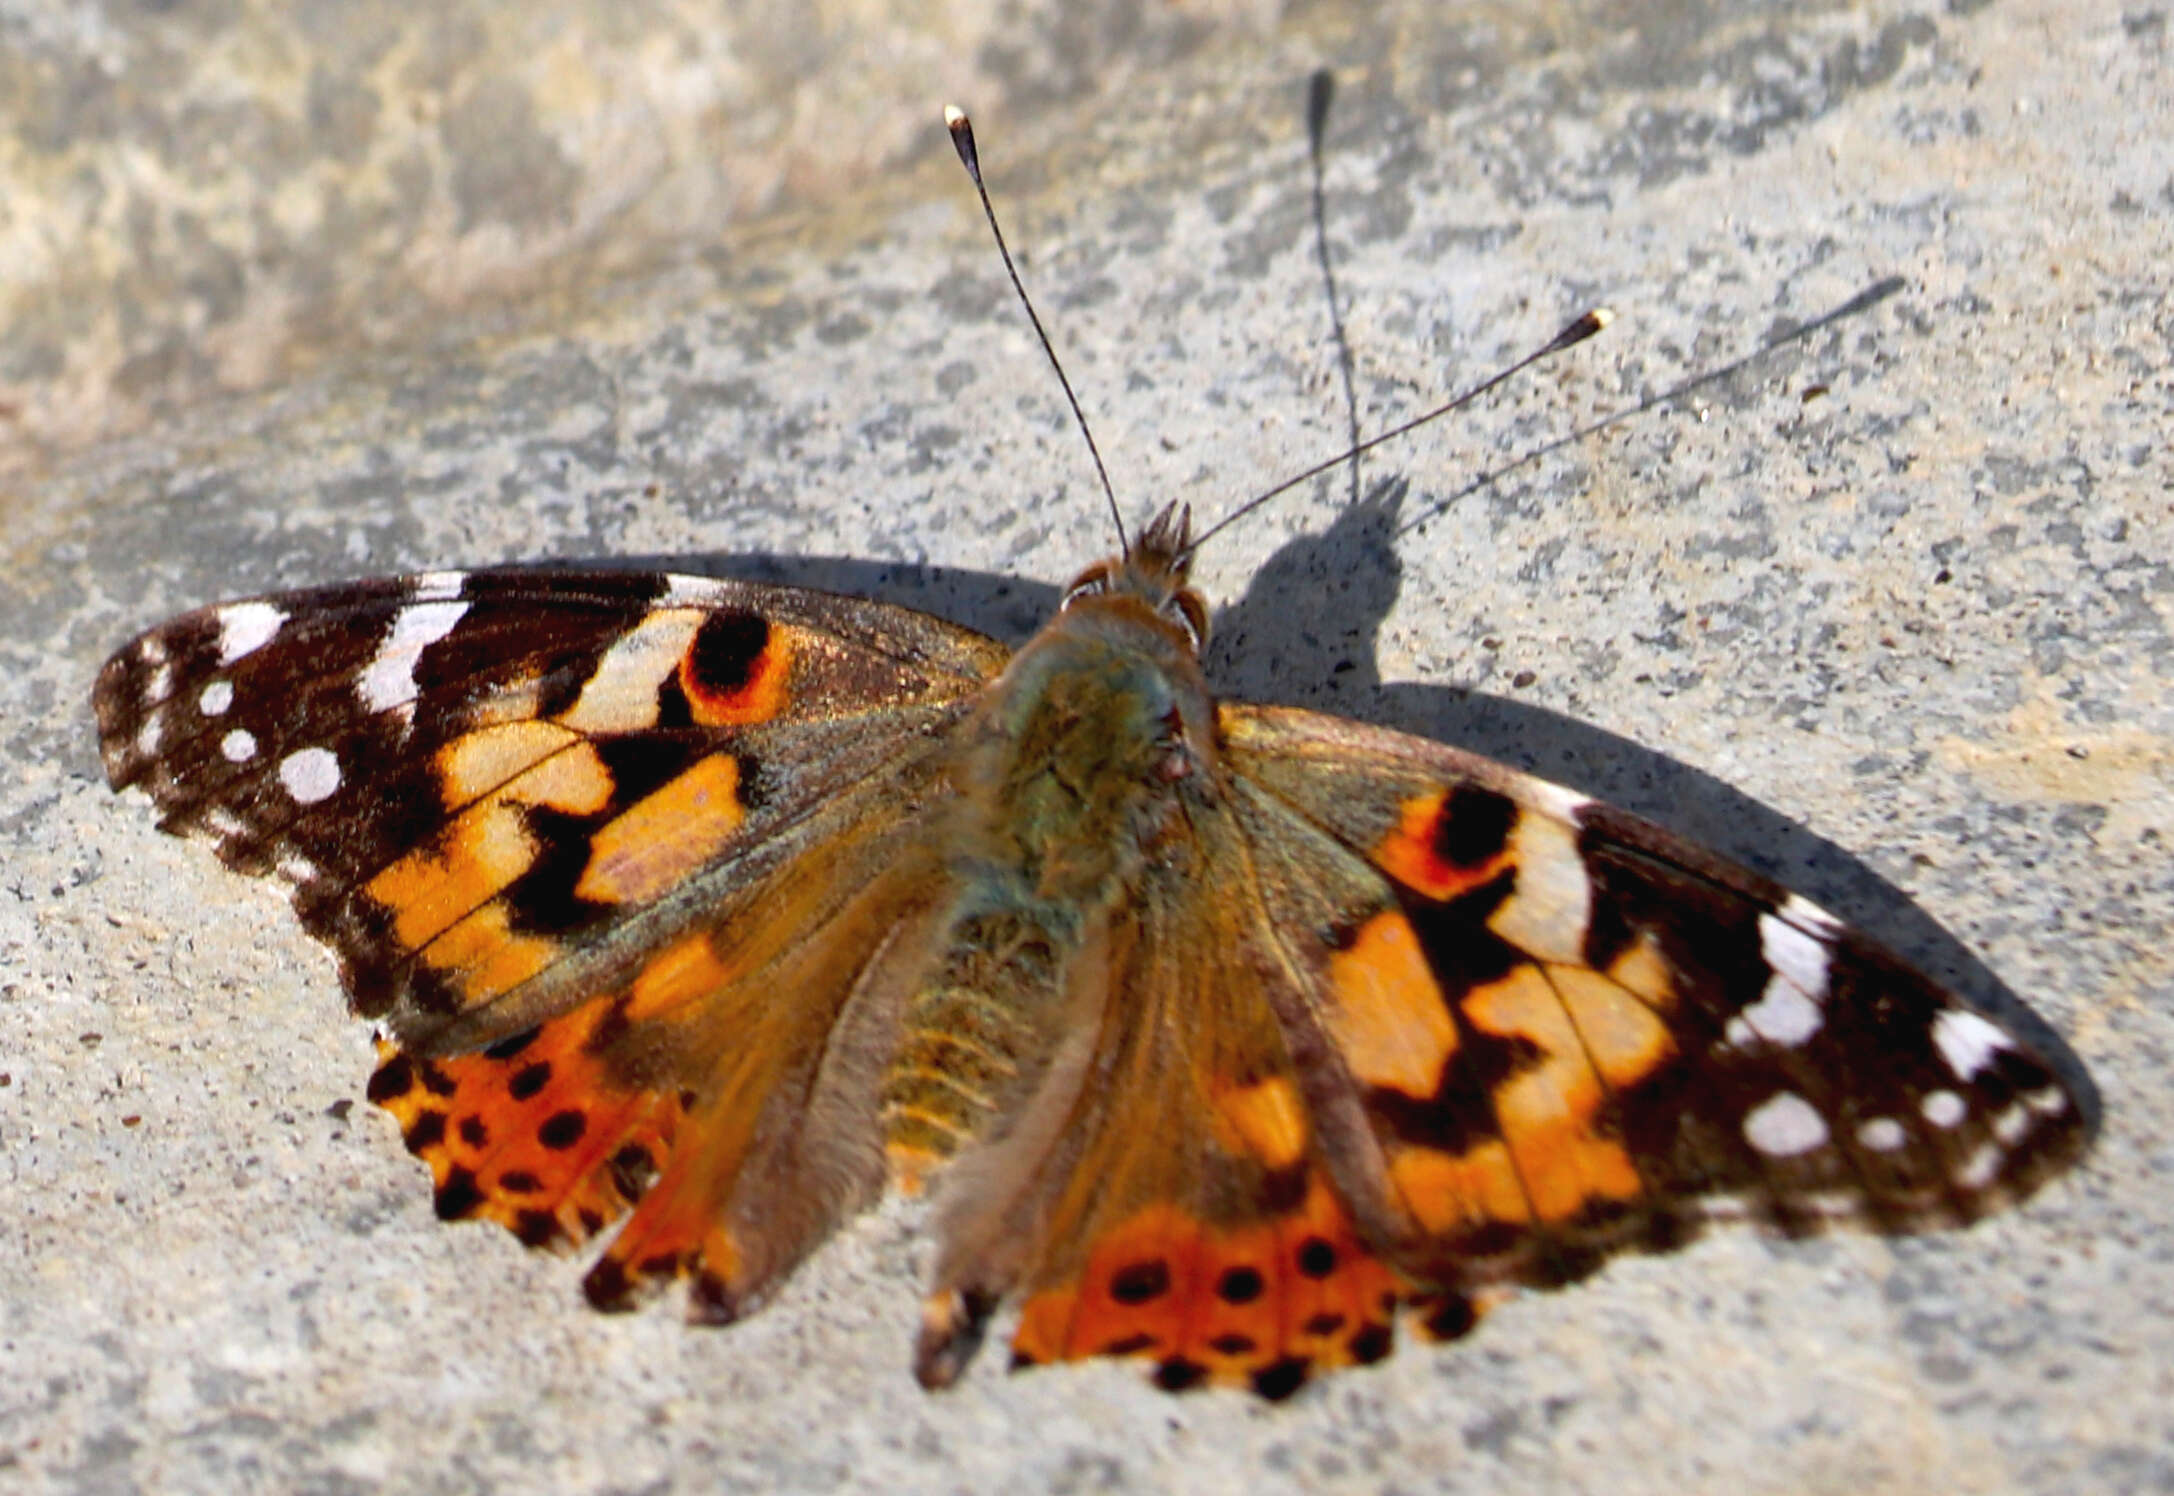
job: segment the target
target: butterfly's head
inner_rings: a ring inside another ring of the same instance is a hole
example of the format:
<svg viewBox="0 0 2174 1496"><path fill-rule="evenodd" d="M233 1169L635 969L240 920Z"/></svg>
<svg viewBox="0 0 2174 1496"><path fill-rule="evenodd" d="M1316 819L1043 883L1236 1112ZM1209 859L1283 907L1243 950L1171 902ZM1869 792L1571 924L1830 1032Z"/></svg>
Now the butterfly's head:
<svg viewBox="0 0 2174 1496"><path fill-rule="evenodd" d="M1183 635L1196 659L1207 644L1208 616L1204 601L1188 583L1192 552L1190 507L1173 503L1162 510L1120 555L1104 559L1082 572L1067 588L1060 608L1065 611L1094 598L1125 597L1142 602L1158 617Z"/></svg>

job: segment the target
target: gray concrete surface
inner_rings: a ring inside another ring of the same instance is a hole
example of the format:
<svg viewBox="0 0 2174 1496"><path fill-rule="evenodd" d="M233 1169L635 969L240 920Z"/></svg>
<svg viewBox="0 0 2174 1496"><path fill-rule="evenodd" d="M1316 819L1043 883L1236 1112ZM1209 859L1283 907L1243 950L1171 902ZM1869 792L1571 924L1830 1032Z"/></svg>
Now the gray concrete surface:
<svg viewBox="0 0 2174 1496"><path fill-rule="evenodd" d="M1739 1233L1507 1307L1460 1347L1402 1353L1274 1407L1223 1394L1167 1399L1120 1366L1006 1375L992 1356L950 1394L922 1394L905 1371L926 1244L903 1207L847 1231L760 1317L721 1333L583 1309L572 1263L528 1254L498 1230L442 1227L389 1121L359 1100L369 1043L274 889L233 878L100 782L86 697L98 663L136 627L213 596L348 575L536 556L643 557L875 591L1016 636L1109 536L1084 463L933 125L883 121L927 158L694 244L640 218L641 249L558 269L236 394L186 375L92 443L25 438L0 504L0 1487L64 1491L585 1490L1948 1492L2174 1490L2174 1165L2170 637L2174 516L2174 94L2164 10L2032 1L1777 7L1720 1L1452 11L1433 6L1205 8L1198 37L1120 66L1129 10L1083 12L1070 83L986 48L975 65L1013 83L980 117L991 174L1121 488L1136 511L1176 494L1212 511L1483 372L1599 299L1618 325L1468 420L1447 421L1279 504L1205 557L1227 686L1435 733L1606 793L1792 880L1994 1003L2019 997L2072 1046L2103 1098L2103 1135L2084 1167L2022 1211L1950 1237L1779 1245ZM1894 277L1901 292L1752 368L1464 493L1472 478ZM1337 69L1318 206L1352 373L1347 394L1317 242L1304 80ZM0 46L83 13L125 38L182 21L18 4L0 9ZM376 242L311 250L331 278Z"/></svg>

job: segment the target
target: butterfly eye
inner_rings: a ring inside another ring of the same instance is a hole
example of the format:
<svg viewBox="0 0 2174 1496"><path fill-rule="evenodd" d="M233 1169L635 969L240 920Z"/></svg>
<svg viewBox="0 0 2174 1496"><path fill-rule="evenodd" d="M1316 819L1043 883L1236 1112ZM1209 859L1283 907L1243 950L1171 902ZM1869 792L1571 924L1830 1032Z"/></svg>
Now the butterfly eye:
<svg viewBox="0 0 2174 1496"><path fill-rule="evenodd" d="M1208 619L1205 607L1198 595L1188 589L1180 588L1164 606L1164 614L1182 628L1188 636L1192 651L1197 656L1203 651L1208 636Z"/></svg>
<svg viewBox="0 0 2174 1496"><path fill-rule="evenodd" d="M1105 562L1089 568L1078 576L1067 589L1060 605L1060 610L1067 609L1081 598L1102 595L1110 591L1113 573L1110 564Z"/></svg>

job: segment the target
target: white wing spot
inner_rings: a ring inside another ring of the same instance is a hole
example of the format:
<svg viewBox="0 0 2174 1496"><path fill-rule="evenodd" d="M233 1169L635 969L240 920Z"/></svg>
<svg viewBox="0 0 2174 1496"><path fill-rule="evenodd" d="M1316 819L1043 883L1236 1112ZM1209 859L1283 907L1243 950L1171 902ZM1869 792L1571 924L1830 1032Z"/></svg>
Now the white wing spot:
<svg viewBox="0 0 2174 1496"><path fill-rule="evenodd" d="M149 702L163 702L172 694L173 668L170 662L162 661L153 667L144 694L144 699Z"/></svg>
<svg viewBox="0 0 2174 1496"><path fill-rule="evenodd" d="M357 680L356 691L364 706L375 713L390 710L412 700L417 688L413 672L423 650L447 635L470 607L466 601L420 602L401 611L374 659Z"/></svg>
<svg viewBox="0 0 2174 1496"><path fill-rule="evenodd" d="M1861 1215L1863 1201L1860 1194L1852 1190L1840 1189L1791 1194L1791 1203L1828 1220L1843 1220Z"/></svg>
<svg viewBox="0 0 2174 1496"><path fill-rule="evenodd" d="M1746 1114L1742 1126L1743 1134L1755 1149L1770 1156L1789 1157L1809 1152L1827 1143L1829 1131L1825 1122L1808 1101L1792 1092L1778 1093Z"/></svg>
<svg viewBox="0 0 2174 1496"><path fill-rule="evenodd" d="M653 609L603 654L572 707L558 716L559 723L581 732L620 732L647 729L657 722L659 688L672 676L707 616L696 608Z"/></svg>
<svg viewBox="0 0 2174 1496"><path fill-rule="evenodd" d="M1488 926L1507 941L1541 960L1575 964L1582 963L1591 914L1592 892L1591 879L1578 844L1574 819L1521 808L1508 841L1518 871L1513 891L1488 918ZM1554 798L1565 799L1570 792L1561 791Z"/></svg>
<svg viewBox="0 0 2174 1496"><path fill-rule="evenodd" d="M216 615L219 627L219 665L229 665L260 648L272 639L288 617L278 606L264 600L230 604L218 609Z"/></svg>
<svg viewBox="0 0 2174 1496"><path fill-rule="evenodd" d="M712 606L721 600L725 591L725 584L713 578L673 574L667 578L667 589L659 604L666 606Z"/></svg>
<svg viewBox="0 0 2174 1496"><path fill-rule="evenodd" d="M1890 1117L1874 1117L1861 1124L1857 1133L1859 1142L1868 1150L1882 1153L1894 1151L1902 1147L1907 1138L1906 1130L1900 1122Z"/></svg>
<svg viewBox="0 0 2174 1496"><path fill-rule="evenodd" d="M208 717L221 715L230 708L234 695L232 683L224 679L214 681L204 687L198 698L198 707L201 714Z"/></svg>
<svg viewBox="0 0 2174 1496"><path fill-rule="evenodd" d="M1527 806L1545 816L1576 825L1580 811L1594 803L1590 797L1545 780L1529 780L1518 786L1518 795Z"/></svg>
<svg viewBox="0 0 2174 1496"><path fill-rule="evenodd" d="M414 579L413 597L418 601L433 601L457 599L468 575L460 570L440 570L417 575Z"/></svg>
<svg viewBox="0 0 2174 1496"><path fill-rule="evenodd" d="M1800 895L1791 893L1778 910L1781 919L1804 930L1815 937L1829 941L1844 932L1845 926L1830 912Z"/></svg>
<svg viewBox="0 0 2174 1496"><path fill-rule="evenodd" d="M287 756L279 766L279 779L292 798L299 804L315 804L331 796L339 788L341 777L338 760L332 752L319 746L299 750Z"/></svg>
<svg viewBox="0 0 2174 1496"><path fill-rule="evenodd" d="M317 878L321 871L316 863L300 853L289 850L281 853L277 859L276 866L281 875L297 885L307 884Z"/></svg>
<svg viewBox="0 0 2174 1496"><path fill-rule="evenodd" d="M1776 975L1784 978L1799 991L1816 1001L1825 994L1829 977L1829 948L1826 942L1804 932L1783 918L1770 914L1761 916L1759 923L1763 956Z"/></svg>
<svg viewBox="0 0 2174 1496"><path fill-rule="evenodd" d="M257 751L257 742L253 734L243 729L235 729L226 734L220 743L220 751L228 761L238 764L245 763L254 757Z"/></svg>
<svg viewBox="0 0 2174 1496"><path fill-rule="evenodd" d="M244 835L249 829L246 822L227 808L214 805L206 811L203 818L203 824L217 836L230 839Z"/></svg>
<svg viewBox="0 0 2174 1496"><path fill-rule="evenodd" d="M1920 1103L1921 1113L1929 1123L1940 1128L1951 1128L1960 1122L1968 1110L1961 1097L1953 1091L1943 1089L1929 1092Z"/></svg>
<svg viewBox="0 0 2174 1496"><path fill-rule="evenodd" d="M1990 1184L1997 1175L2004 1152L1999 1144L1989 1140L1981 1145L1957 1170L1954 1176L1956 1182L1967 1189L1980 1189Z"/></svg>
<svg viewBox="0 0 2174 1496"><path fill-rule="evenodd" d="M135 740L136 753L147 760L156 755L162 739L163 718L154 712L140 724Z"/></svg>
<svg viewBox="0 0 2174 1496"><path fill-rule="evenodd" d="M2000 1113L1993 1121L1991 1131L2002 1144L2012 1146L2021 1141L2036 1125L2036 1118L2027 1102L2019 1101Z"/></svg>
<svg viewBox="0 0 2174 1496"><path fill-rule="evenodd" d="M2046 1116L2057 1116L2068 1109L2068 1097L2058 1085L2052 1085L2025 1094L2023 1100L2033 1111Z"/></svg>
<svg viewBox="0 0 2174 1496"><path fill-rule="evenodd" d="M1760 916L1762 955L1773 972L1759 1001L1744 1010L1726 1026L1725 1038L1740 1048L1754 1036L1781 1047L1797 1047L1818 1032L1823 1022L1821 1003L1828 989L1828 946L1774 914Z"/></svg>
<svg viewBox="0 0 2174 1496"><path fill-rule="evenodd" d="M1977 1014L1959 1007L1941 1011L1933 1023L1933 1040L1952 1073L1967 1083L1988 1066L1997 1052L2013 1048L2013 1043L2001 1029Z"/></svg>

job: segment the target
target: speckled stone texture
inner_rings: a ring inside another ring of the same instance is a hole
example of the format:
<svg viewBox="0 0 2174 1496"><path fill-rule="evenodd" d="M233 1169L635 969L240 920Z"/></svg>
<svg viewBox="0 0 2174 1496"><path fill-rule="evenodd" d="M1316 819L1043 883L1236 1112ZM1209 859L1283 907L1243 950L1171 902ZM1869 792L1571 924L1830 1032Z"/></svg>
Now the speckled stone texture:
<svg viewBox="0 0 2174 1496"><path fill-rule="evenodd" d="M884 31L789 46L785 10L563 13L573 44L452 5L456 46L369 7L108 9L0 0L1 377L16 435L0 505L0 1487L69 1491L570 1490L1952 1492L2174 1489L2173 899L2174 611L2174 76L2163 9L2052 3L1401 5L1010 7L956 45L994 186L1130 508L1181 495L1207 514L1480 376L1597 300L1620 321L1507 394L1291 494L1205 555L1225 687L1428 732L1606 794L1789 880L1991 1003L2025 1000L2092 1074L2104 1129L2085 1167L2023 1210L1955 1236L1779 1245L1732 1233L1501 1310L1470 1340L1327 1381L1281 1407L1216 1393L1171 1400L1116 1365L1007 1376L995 1354L949 1394L921 1393L905 1370L927 1244L903 1206L847 1230L760 1316L721 1333L583 1308L573 1265L432 1218L425 1178L362 1093L370 1044L274 889L236 878L101 784L87 702L97 664L136 628L211 597L355 574L532 557L629 557L876 592L1018 638L1110 536L1085 461L934 121ZM1598 432L1583 429L1892 278L1902 290L1748 368ZM729 138L747 158L610 197L650 133L680 163ZM701 129L594 123L630 97L670 98L694 121L756 96L793 102ZM187 173L258 238L189 250ZM430 283L414 258L496 244L521 273ZM813 146L851 155L859 166L810 175L786 216L752 215ZM1306 145L1306 78L1327 65L1338 82L1319 163ZM570 45L610 97L549 93ZM323 129L280 145L266 98ZM197 146L181 97L227 111ZM104 93L53 58L107 58ZM43 239L75 200L80 240Z"/></svg>

